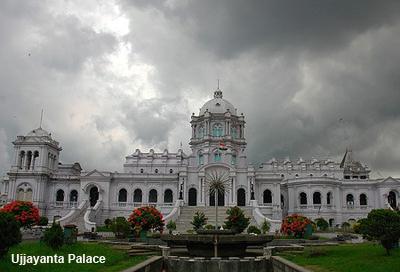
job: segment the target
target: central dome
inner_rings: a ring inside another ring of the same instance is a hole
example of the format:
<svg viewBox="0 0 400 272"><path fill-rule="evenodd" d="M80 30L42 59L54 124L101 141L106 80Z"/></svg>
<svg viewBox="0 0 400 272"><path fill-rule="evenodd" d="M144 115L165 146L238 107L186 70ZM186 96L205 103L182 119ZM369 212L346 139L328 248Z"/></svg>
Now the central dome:
<svg viewBox="0 0 400 272"><path fill-rule="evenodd" d="M237 115L235 107L228 101L222 98L222 91L218 89L214 92L214 99L212 99L208 101L201 107L199 115L203 115L207 111L211 113L217 113L222 114L228 111L233 115Z"/></svg>

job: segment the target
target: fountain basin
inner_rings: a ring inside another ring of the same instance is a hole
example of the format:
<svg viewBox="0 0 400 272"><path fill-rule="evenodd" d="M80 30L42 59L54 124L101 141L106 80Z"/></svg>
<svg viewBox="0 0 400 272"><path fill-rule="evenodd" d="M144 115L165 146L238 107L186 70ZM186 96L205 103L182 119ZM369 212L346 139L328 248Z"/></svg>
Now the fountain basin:
<svg viewBox="0 0 400 272"><path fill-rule="evenodd" d="M214 249L215 243L217 241L218 257L241 257L245 256L247 247L250 246L260 246L264 245L268 242L272 241L273 237L272 235L262 235L232 234L219 234L217 233L213 234L188 234L172 235L166 234L161 236L161 240L166 241L169 247L186 246L189 255L199 257L214 257Z"/></svg>

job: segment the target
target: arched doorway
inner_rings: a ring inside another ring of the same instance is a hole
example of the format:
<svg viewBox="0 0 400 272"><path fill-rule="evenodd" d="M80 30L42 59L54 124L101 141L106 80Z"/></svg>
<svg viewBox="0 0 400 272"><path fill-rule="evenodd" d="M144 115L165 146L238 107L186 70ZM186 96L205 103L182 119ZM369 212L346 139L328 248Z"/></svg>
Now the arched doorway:
<svg viewBox="0 0 400 272"><path fill-rule="evenodd" d="M240 206L245 206L246 204L246 197L245 193L246 194L244 189L243 188L239 188L237 191L237 205Z"/></svg>
<svg viewBox="0 0 400 272"><path fill-rule="evenodd" d="M90 189L89 197L90 205L91 207L95 206L99 198L99 191L97 187L95 186Z"/></svg>
<svg viewBox="0 0 400 272"><path fill-rule="evenodd" d="M224 193L219 193L218 196L218 206L224 206L225 204ZM214 194L210 194L210 198L209 200L210 206L215 206L215 194L213 193Z"/></svg>
<svg viewBox="0 0 400 272"><path fill-rule="evenodd" d="M388 202L390 206L394 209L398 208L397 207L397 203L396 194L394 191L390 191L388 197Z"/></svg>
<svg viewBox="0 0 400 272"><path fill-rule="evenodd" d="M188 205L191 206L196 206L197 204L197 190L194 188L190 188L188 194Z"/></svg>

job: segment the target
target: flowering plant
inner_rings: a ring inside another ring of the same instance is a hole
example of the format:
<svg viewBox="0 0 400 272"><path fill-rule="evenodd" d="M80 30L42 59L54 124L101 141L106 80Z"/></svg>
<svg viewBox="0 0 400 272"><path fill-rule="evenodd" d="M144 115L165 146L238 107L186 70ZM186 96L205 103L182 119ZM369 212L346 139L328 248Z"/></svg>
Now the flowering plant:
<svg viewBox="0 0 400 272"><path fill-rule="evenodd" d="M296 214L294 214L286 217L283 221L281 227L281 232L292 236L299 237L299 238L304 236L306 229L307 225L312 224L311 220L304 216Z"/></svg>
<svg viewBox="0 0 400 272"><path fill-rule="evenodd" d="M243 211L243 210L236 206L235 207L229 208L226 212L228 215L225 222L226 228L229 229L233 230L238 233L242 233L248 226L250 222L250 218L246 217Z"/></svg>
<svg viewBox="0 0 400 272"><path fill-rule="evenodd" d="M6 204L0 211L12 214L15 217L16 221L20 223L20 226L25 227L29 227L35 224L38 224L40 219L39 214L39 210L38 208L34 206L32 202L20 201L13 201L13 202Z"/></svg>
<svg viewBox="0 0 400 272"><path fill-rule="evenodd" d="M144 230L146 231L151 229L156 230L161 232L163 231L164 223L163 217L161 213L155 208L153 207L146 206L144 207L140 207L135 209L131 214L128 219L128 220L132 225L134 229L139 230Z"/></svg>

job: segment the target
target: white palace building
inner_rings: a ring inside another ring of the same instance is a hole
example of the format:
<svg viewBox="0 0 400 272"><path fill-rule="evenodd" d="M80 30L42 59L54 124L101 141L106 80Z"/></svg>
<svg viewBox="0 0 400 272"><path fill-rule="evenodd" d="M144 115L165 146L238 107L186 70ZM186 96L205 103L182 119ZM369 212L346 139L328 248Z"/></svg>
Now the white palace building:
<svg viewBox="0 0 400 272"><path fill-rule="evenodd" d="M192 136L190 140L190 154L185 154L180 148L176 154L165 150L159 154L151 150L146 153L136 150L125 158L123 172L83 171L79 163L63 164L59 162L61 150L60 144L46 131L40 127L31 131L25 136L18 136L14 142L14 158L7 176L0 182L0 199L3 204L16 199L31 201L40 208L41 214L62 224L73 223L77 224L81 230L91 230L98 225L102 225L105 219L120 216L128 217L134 207L145 205L154 205L164 214L166 221L179 219L184 211L194 206L204 209L215 204L214 197L207 194L206 174L217 171L230 173L230 190L225 194L218 197L217 206L242 206L252 218L252 224L260 224L265 220L271 222L272 230L279 229L282 218L288 214L299 213L313 219L323 217L333 226L364 217L374 208L388 208L395 209L399 207L400 180L390 177L383 179L370 179L370 169L353 158L351 150L347 150L342 162L336 162L329 159L322 160L288 159L281 160L273 159L263 163L256 168L248 162L246 155L245 122L243 114L238 114L236 108L229 102L223 98L222 92L218 88L214 94L214 98L204 104L198 115L192 114L191 121ZM227 147L221 150L221 141Z"/></svg>

